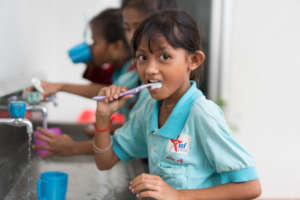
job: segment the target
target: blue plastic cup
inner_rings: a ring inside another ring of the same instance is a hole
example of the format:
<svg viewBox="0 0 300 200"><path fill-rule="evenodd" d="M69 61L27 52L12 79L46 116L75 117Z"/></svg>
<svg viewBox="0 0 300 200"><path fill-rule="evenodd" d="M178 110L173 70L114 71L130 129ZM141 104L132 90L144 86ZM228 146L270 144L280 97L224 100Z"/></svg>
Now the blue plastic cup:
<svg viewBox="0 0 300 200"><path fill-rule="evenodd" d="M92 54L90 49L87 43L85 42L83 42L71 48L68 52L69 56L71 59L73 63L77 63L86 62L90 61L92 58Z"/></svg>
<svg viewBox="0 0 300 200"><path fill-rule="evenodd" d="M68 176L67 174L63 172L54 171L52 172L42 172L40 178L37 183L37 191L38 199L41 200L65 200L66 198L67 187L68 181Z"/></svg>
<svg viewBox="0 0 300 200"><path fill-rule="evenodd" d="M26 113L26 104L24 102L20 102L16 101L17 102L10 102L8 106L8 108L9 114L11 118L24 118L24 117Z"/></svg>

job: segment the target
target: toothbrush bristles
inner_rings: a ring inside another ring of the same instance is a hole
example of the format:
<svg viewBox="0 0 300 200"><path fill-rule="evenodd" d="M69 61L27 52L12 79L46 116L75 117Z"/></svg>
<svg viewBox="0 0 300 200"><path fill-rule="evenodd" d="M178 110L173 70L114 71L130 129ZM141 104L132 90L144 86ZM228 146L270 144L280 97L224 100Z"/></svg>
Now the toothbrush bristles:
<svg viewBox="0 0 300 200"><path fill-rule="evenodd" d="M162 87L162 83L158 82L157 83L153 83L151 86L151 89L155 89L160 88Z"/></svg>

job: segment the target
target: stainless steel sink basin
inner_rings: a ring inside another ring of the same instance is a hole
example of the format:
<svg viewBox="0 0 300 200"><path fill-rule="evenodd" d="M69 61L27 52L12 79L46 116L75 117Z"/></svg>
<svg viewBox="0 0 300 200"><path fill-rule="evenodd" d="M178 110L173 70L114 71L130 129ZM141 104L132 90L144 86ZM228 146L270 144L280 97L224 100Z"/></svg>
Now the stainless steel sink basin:
<svg viewBox="0 0 300 200"><path fill-rule="evenodd" d="M42 160L37 157L36 153L34 153L30 167L27 163L24 167L19 177L7 195L4 200L37 200L36 188L36 184L41 172L50 171L60 171L65 172L69 175L67 195L67 200L121 200L136 199L134 195L128 190L128 183L136 176L144 171L145 164L140 160L136 160L126 163L120 162L110 170L106 171L99 171L95 164L94 157L91 155L87 155L68 157L53 157L46 160ZM86 139L81 131L82 129L75 126L73 127L69 126L57 125L54 127L60 127L63 132L72 133L71 136L76 138ZM31 178L31 183L28 187L28 178Z"/></svg>

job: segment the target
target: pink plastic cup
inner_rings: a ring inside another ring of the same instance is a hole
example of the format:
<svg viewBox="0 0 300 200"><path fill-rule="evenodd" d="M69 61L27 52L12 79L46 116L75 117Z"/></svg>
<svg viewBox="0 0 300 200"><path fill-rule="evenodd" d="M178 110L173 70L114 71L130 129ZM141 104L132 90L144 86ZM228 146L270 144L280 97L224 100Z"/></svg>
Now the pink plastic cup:
<svg viewBox="0 0 300 200"><path fill-rule="evenodd" d="M35 137L34 136L34 141L35 145L42 146L48 145L48 143L42 140ZM59 135L62 135L61 130L58 128L48 128L49 129L46 129L52 133ZM37 150L38 155L40 158L49 153L51 151L47 150ZM43 134L39 131L36 131L35 130L34 135L40 135Z"/></svg>

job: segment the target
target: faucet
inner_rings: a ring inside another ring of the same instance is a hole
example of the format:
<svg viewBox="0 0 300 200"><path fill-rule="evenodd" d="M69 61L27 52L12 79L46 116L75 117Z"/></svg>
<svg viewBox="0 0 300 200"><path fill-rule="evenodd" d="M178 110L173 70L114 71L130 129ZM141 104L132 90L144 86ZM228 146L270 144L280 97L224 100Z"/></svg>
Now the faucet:
<svg viewBox="0 0 300 200"><path fill-rule="evenodd" d="M25 126L26 126L26 128L28 135L32 135L33 133L33 126L31 122L28 119L24 118L24 117L26 113L26 104L23 102L10 102L8 107L9 113L11 118L0 118L0 124L4 124L18 127Z"/></svg>
<svg viewBox="0 0 300 200"><path fill-rule="evenodd" d="M48 111L47 107L39 105L32 105L27 107L27 111L36 112L41 112L42 116L42 120L43 128L46 129L47 129L47 121Z"/></svg>
<svg viewBox="0 0 300 200"><path fill-rule="evenodd" d="M55 93L54 95L48 96L46 100L46 102L52 102L55 107L59 106L58 105L56 98L56 97Z"/></svg>
<svg viewBox="0 0 300 200"><path fill-rule="evenodd" d="M26 110L32 112L40 112L42 115L42 120L43 128L47 129L48 127L47 123L48 111L47 107L40 105L31 105L27 106ZM9 108L9 106L0 105L0 110L8 110Z"/></svg>

